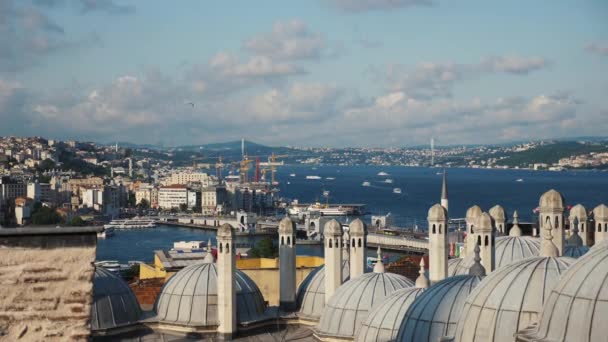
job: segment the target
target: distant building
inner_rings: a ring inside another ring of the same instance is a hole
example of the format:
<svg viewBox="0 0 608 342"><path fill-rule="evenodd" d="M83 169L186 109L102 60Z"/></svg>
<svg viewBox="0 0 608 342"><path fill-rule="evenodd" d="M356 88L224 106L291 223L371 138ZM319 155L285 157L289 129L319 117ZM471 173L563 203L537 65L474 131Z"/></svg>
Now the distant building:
<svg viewBox="0 0 608 342"><path fill-rule="evenodd" d="M175 184L161 187L158 192L158 208L164 209L179 208L183 204L188 204L188 188L184 185Z"/></svg>
<svg viewBox="0 0 608 342"><path fill-rule="evenodd" d="M15 200L15 217L17 225L24 225L30 222L33 208L33 203L32 199L24 197L20 197Z"/></svg>
<svg viewBox="0 0 608 342"><path fill-rule="evenodd" d="M223 208L228 200L228 194L226 188L222 186L211 186L203 189L201 193L202 201L202 213L205 215L215 215L220 211L218 207Z"/></svg>
<svg viewBox="0 0 608 342"><path fill-rule="evenodd" d="M214 184L215 180L206 173L198 172L187 173L186 171L181 173L174 173L170 176L162 180L161 184L166 186L179 184L180 185L186 185L189 183L201 183L202 187L207 187Z"/></svg>

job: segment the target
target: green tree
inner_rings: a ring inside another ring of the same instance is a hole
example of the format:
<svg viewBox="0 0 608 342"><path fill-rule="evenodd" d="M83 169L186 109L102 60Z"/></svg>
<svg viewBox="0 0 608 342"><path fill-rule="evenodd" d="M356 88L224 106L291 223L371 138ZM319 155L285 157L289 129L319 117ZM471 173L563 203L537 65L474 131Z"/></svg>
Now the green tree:
<svg viewBox="0 0 608 342"><path fill-rule="evenodd" d="M72 218L68 223L69 226L83 226L87 223L79 216L76 216Z"/></svg>
<svg viewBox="0 0 608 342"><path fill-rule="evenodd" d="M32 220L33 224L38 225L52 225L56 224L61 223L62 219L61 217L55 210L48 207L40 207L32 216Z"/></svg>
<svg viewBox="0 0 608 342"><path fill-rule="evenodd" d="M270 238L264 238L257 243L255 247L250 250L248 254L255 258L276 258L278 255L278 249Z"/></svg>
<svg viewBox="0 0 608 342"><path fill-rule="evenodd" d="M141 200L139 204L137 204L137 206L138 208L143 210L144 209L148 209L150 206L149 202L145 198Z"/></svg>
<svg viewBox="0 0 608 342"><path fill-rule="evenodd" d="M179 208L181 212L186 212L188 209L188 205L185 203L183 203L179 205Z"/></svg>
<svg viewBox="0 0 608 342"><path fill-rule="evenodd" d="M55 168L55 162L54 162L50 159L46 158L48 159L43 160L38 166L38 170L42 171L47 170L49 170Z"/></svg>

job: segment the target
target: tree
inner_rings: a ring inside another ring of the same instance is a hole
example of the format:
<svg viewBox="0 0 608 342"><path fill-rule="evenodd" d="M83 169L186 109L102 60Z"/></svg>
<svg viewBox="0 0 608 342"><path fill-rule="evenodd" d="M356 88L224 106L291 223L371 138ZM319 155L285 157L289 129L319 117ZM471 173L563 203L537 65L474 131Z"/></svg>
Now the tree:
<svg viewBox="0 0 608 342"><path fill-rule="evenodd" d="M33 224L38 225L52 225L60 223L62 220L60 215L54 210L48 207L41 207L36 211L32 214L32 220Z"/></svg>
<svg viewBox="0 0 608 342"><path fill-rule="evenodd" d="M44 160L38 165L38 170L42 171L46 170L50 170L54 168L55 168L55 162L48 158Z"/></svg>
<svg viewBox="0 0 608 342"><path fill-rule="evenodd" d="M248 254L255 258L276 258L278 255L278 249L270 238L264 238L257 243L255 247L250 250Z"/></svg>
<svg viewBox="0 0 608 342"><path fill-rule="evenodd" d="M143 210L145 209L149 209L150 205L147 199L143 198L137 205L138 208Z"/></svg>
<svg viewBox="0 0 608 342"><path fill-rule="evenodd" d="M188 205L185 203L183 203L179 205L179 207L180 211L184 212L188 210Z"/></svg>
<svg viewBox="0 0 608 342"><path fill-rule="evenodd" d="M87 223L79 216L76 216L72 218L68 223L69 226L83 226Z"/></svg>

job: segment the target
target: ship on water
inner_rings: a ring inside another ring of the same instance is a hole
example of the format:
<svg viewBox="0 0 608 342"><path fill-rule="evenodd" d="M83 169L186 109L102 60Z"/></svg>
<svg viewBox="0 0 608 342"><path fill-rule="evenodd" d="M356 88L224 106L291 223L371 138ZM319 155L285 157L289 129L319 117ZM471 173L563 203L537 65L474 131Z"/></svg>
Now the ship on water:
<svg viewBox="0 0 608 342"><path fill-rule="evenodd" d="M109 223L104 225L104 229L137 229L152 228L156 227L156 221L152 219L135 217L131 219L121 219L113 220Z"/></svg>

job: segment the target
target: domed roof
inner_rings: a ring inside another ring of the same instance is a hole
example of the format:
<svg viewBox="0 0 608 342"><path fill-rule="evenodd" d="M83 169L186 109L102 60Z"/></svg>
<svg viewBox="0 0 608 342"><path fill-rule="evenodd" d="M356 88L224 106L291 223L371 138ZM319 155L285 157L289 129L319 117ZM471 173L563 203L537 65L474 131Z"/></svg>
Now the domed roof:
<svg viewBox="0 0 608 342"><path fill-rule="evenodd" d="M477 205L474 205L467 210L466 214L466 218L476 218L480 216L481 216L482 212L483 212L481 208Z"/></svg>
<svg viewBox="0 0 608 342"><path fill-rule="evenodd" d="M586 220L587 218L587 212L585 207L580 204L577 204L570 209L570 214L569 212L570 217L578 217L580 221L581 220Z"/></svg>
<svg viewBox="0 0 608 342"><path fill-rule="evenodd" d="M559 280L562 274L575 260L571 258L531 257L505 266L489 274L480 285L475 288L466 301L459 319L455 335L456 341L460 342L469 341L479 341L510 342L515 341L513 337L516 332L532 323L537 322L544 301Z"/></svg>
<svg viewBox="0 0 608 342"><path fill-rule="evenodd" d="M315 330L315 334L325 337L325 336L349 338L354 338L363 321L367 316L374 304L381 303L387 296L400 289L414 286L414 282L403 276L392 273L382 273L373 272L366 273L354 279L348 281L338 288L335 293L330 299L323 311L320 321Z"/></svg>
<svg viewBox="0 0 608 342"><path fill-rule="evenodd" d="M489 214L484 212L478 218L477 227L475 230L478 232L482 231L483 232L491 232L493 229L493 219Z"/></svg>
<svg viewBox="0 0 608 342"><path fill-rule="evenodd" d="M164 285L154 307L158 320L162 322L191 326L213 326L218 325L217 270L215 263L198 263L186 267L175 274ZM237 322L242 323L259 321L265 312L265 304L263 296L255 283L242 271L238 270L235 273L237 308Z"/></svg>
<svg viewBox="0 0 608 342"><path fill-rule="evenodd" d="M596 221L600 220L604 221L608 220L608 206L607 206L604 204L600 204L593 210L594 218Z"/></svg>
<svg viewBox="0 0 608 342"><path fill-rule="evenodd" d="M528 236L502 236L495 239L495 265L496 269L512 263L516 261L535 256L539 256L540 252L540 239ZM470 254L463 258L452 259L448 260L448 276L468 274L470 268L474 262L474 255Z"/></svg>
<svg viewBox="0 0 608 342"><path fill-rule="evenodd" d="M131 288L121 279L102 267L96 267L93 282L93 302L91 306L91 328L93 331L111 329L125 326L137 323L141 314L141 310L138 302Z"/></svg>
<svg viewBox="0 0 608 342"><path fill-rule="evenodd" d="M506 220L506 216L505 211L502 206L498 205L496 205L490 209L489 213L494 220L502 220L502 221Z"/></svg>
<svg viewBox="0 0 608 342"><path fill-rule="evenodd" d="M587 253L590 249L588 246L580 245L566 245L564 251L564 256L569 257L576 259L582 256Z"/></svg>
<svg viewBox="0 0 608 342"><path fill-rule="evenodd" d="M217 231L217 232L216 236L219 238L223 237L224 238L229 238L234 237L234 230L232 226L230 224L226 223L222 225L221 225Z"/></svg>
<svg viewBox="0 0 608 342"><path fill-rule="evenodd" d="M324 230L323 234L327 236L340 236L340 238L343 234L343 231L342 226L340 222L334 219L329 220L324 226Z"/></svg>
<svg viewBox="0 0 608 342"><path fill-rule="evenodd" d="M540 208L565 208L565 201L564 197L560 193L555 190L551 189L543 194L540 199L539 204Z"/></svg>
<svg viewBox="0 0 608 342"><path fill-rule="evenodd" d="M435 204L429 209L428 214L428 219L437 221L438 220L442 221L447 219L447 211L443 206L439 204Z"/></svg>
<svg viewBox="0 0 608 342"><path fill-rule="evenodd" d="M309 319L316 320L320 319L322 313L325 306L325 269L323 264L307 275L298 288L297 297L297 304L299 309L298 316ZM346 282L349 278L350 270L348 261L343 261L342 266L342 274L343 282Z"/></svg>
<svg viewBox="0 0 608 342"><path fill-rule="evenodd" d="M545 301L539 323L535 326L524 330L517 336L520 341L605 341L608 334L608 326L605 319L608 297L608 244L602 244L593 249L587 254L579 259L561 276L560 280Z"/></svg>
<svg viewBox="0 0 608 342"><path fill-rule="evenodd" d="M285 217L280 221L278 229L279 234L283 234L288 235L293 234L296 230L295 222L292 221L289 217Z"/></svg>
<svg viewBox="0 0 608 342"><path fill-rule="evenodd" d="M350 223L349 228L349 232L351 236L361 236L365 234L366 234L367 229L365 224L361 219L357 218Z"/></svg>
<svg viewBox="0 0 608 342"><path fill-rule="evenodd" d="M409 287L395 291L379 304L374 306L368 316L363 322L355 340L360 342L383 341L392 341L396 336L400 325L409 307L416 297L418 297L425 289L423 288Z"/></svg>
<svg viewBox="0 0 608 342"><path fill-rule="evenodd" d="M441 337L453 335L465 301L468 296L471 292L480 282L484 278L471 275L460 275L447 278L433 285L415 299L407 311L401 324L395 341L406 342L416 341L417 342L437 342Z"/></svg>

